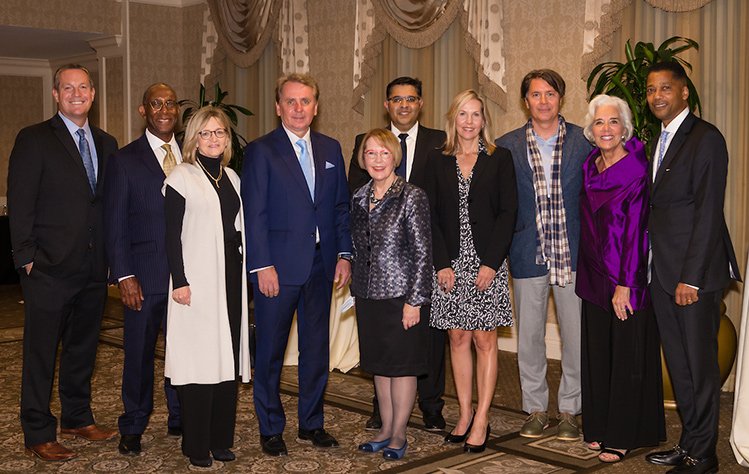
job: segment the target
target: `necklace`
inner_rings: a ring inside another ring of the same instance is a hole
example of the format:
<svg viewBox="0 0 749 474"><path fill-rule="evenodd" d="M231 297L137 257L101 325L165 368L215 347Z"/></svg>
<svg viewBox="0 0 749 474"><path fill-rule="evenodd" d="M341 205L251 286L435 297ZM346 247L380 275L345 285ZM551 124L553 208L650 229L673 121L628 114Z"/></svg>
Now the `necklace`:
<svg viewBox="0 0 749 474"><path fill-rule="evenodd" d="M375 196L374 183L372 186L370 192L370 202L375 205L378 205L385 197L390 191L397 180L394 180L393 182L380 199L376 199Z"/></svg>
<svg viewBox="0 0 749 474"><path fill-rule="evenodd" d="M223 167L220 166L219 173L217 178L214 178L207 170L202 163L198 157L197 160L200 166L208 176L209 178L213 180L216 186L216 188L220 188L219 183L219 182L222 177Z"/></svg>

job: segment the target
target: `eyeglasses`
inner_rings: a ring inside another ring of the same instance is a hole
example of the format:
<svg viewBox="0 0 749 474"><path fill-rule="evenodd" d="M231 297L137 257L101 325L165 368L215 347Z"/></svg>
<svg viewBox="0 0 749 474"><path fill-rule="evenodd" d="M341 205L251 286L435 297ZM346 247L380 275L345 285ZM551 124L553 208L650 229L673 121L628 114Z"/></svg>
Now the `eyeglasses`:
<svg viewBox="0 0 749 474"><path fill-rule="evenodd" d="M179 105L177 101L169 100L164 101L162 100L154 100L148 103L154 112L160 111L166 105L167 110L173 111L177 109Z"/></svg>
<svg viewBox="0 0 749 474"><path fill-rule="evenodd" d="M373 150L369 150L364 152L364 154L365 158L370 159L374 159L378 156L379 156L384 159L388 159L392 156L392 152L388 150L375 151Z"/></svg>
<svg viewBox="0 0 749 474"><path fill-rule="evenodd" d="M218 129L213 131L205 130L199 131L198 134L199 137L204 140L209 140L211 137L211 135L215 135L217 139L222 139L226 137L228 133L225 129Z"/></svg>
<svg viewBox="0 0 749 474"><path fill-rule="evenodd" d="M405 101L406 103L411 104L415 103L420 100L420 98L415 96L396 96L388 99L391 103L397 104L401 104Z"/></svg>

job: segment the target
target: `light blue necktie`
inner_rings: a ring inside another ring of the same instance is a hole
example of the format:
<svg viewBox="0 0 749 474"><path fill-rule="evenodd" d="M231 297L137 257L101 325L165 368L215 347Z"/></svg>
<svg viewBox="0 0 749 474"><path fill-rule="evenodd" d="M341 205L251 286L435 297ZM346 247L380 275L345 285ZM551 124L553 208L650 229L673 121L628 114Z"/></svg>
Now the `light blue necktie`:
<svg viewBox="0 0 749 474"><path fill-rule="evenodd" d="M79 138L79 149L86 172L92 191L95 193L96 187L96 178L90 148L83 129L78 129L76 133Z"/></svg>
<svg viewBox="0 0 749 474"><path fill-rule="evenodd" d="M661 134L660 145L658 161L658 167L659 169L663 159L663 158L665 154L666 146L666 142L669 134L670 133L664 130Z"/></svg>
<svg viewBox="0 0 749 474"><path fill-rule="evenodd" d="M310 155L307 149L307 143L303 139L299 139L296 143L300 146L301 150L299 160L301 167L311 195L314 201L314 182L313 175L312 160Z"/></svg>

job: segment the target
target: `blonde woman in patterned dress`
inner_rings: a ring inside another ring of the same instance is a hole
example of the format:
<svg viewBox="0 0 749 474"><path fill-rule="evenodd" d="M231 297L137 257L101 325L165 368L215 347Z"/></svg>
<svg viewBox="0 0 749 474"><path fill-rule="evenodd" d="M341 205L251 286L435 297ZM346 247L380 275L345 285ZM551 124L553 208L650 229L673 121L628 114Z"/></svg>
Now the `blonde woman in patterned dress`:
<svg viewBox="0 0 749 474"><path fill-rule="evenodd" d="M514 167L510 151L494 146L489 135L491 123L484 101L473 89L456 95L446 116L447 141L443 149L433 152L429 158L429 175L426 188L431 207L435 279L430 320L430 326L448 330L452 366L460 409L460 419L445 439L448 443L465 443L464 452L482 453L489 437L489 411L497 380L497 326L508 326L513 323L508 288L507 266L505 262L513 236L518 204ZM477 364L478 405L474 412L472 404L473 368L471 343L476 348Z"/></svg>

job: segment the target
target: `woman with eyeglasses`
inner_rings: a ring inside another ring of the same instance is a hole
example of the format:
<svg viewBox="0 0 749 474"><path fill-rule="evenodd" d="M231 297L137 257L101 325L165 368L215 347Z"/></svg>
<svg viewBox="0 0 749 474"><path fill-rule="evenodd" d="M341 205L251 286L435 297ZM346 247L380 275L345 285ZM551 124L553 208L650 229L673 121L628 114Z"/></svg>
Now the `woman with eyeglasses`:
<svg viewBox="0 0 749 474"><path fill-rule="evenodd" d="M518 206L517 188L512 157L508 150L494 146L490 135L491 121L483 99L473 90L466 90L455 97L446 116L446 142L444 148L430 153L426 188L431 209L435 277L430 319L430 326L448 331L453 374L460 408L460 419L444 440L448 443L464 443L464 452L477 453L484 451L490 433L489 414L497 378L497 326L512 325L512 314L509 295L506 259L514 232ZM472 343L476 350L476 371L478 403L475 411L472 405L473 371Z"/></svg>
<svg viewBox="0 0 749 474"><path fill-rule="evenodd" d="M164 184L166 222L167 256L171 275L170 288L172 297L168 302L165 373L175 387L180 401L183 436L182 450L194 466L207 467L212 466L212 459L225 462L234 460L233 446L239 376L246 383L250 378L246 272L243 258L244 232L242 205L239 193L240 179L234 171L226 167L232 155L229 118L221 109L209 106L199 109L187 124L183 149L183 163L174 168Z"/></svg>
<svg viewBox="0 0 749 474"><path fill-rule="evenodd" d="M401 459L407 447L406 428L416 395L417 376L427 373L427 321L420 321L420 306L429 303L431 291L432 254L429 209L425 192L396 175L395 171L403 158L398 138L388 129L373 129L364 136L358 158L360 166L368 172L372 179L354 193L351 202L351 231L353 246L353 274L350 290L355 299L360 349L360 367L373 375L382 423L380 431L369 441L359 445L359 450L369 452L382 451L385 459Z"/></svg>

